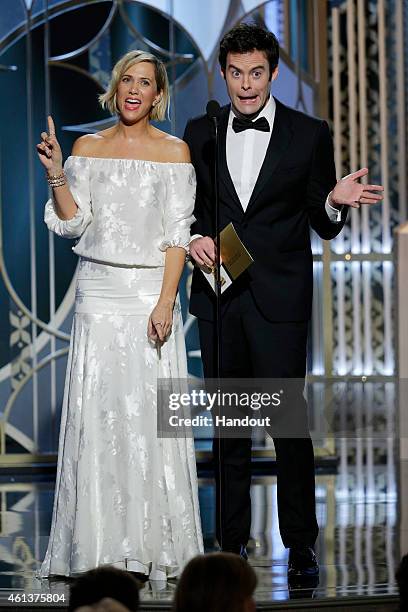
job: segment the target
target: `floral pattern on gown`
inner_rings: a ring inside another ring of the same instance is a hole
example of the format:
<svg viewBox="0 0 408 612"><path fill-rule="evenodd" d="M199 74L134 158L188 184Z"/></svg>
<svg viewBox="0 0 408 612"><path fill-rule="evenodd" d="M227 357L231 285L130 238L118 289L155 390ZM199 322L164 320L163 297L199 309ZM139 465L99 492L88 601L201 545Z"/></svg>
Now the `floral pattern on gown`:
<svg viewBox="0 0 408 612"><path fill-rule="evenodd" d="M46 203L45 220L51 230L62 236L79 239L73 250L80 255L77 278L75 309L62 410L56 487L51 530L48 547L39 575L74 575L103 564L108 564L149 575L150 579L162 580L179 574L189 559L203 550L199 508L194 444L193 437L157 438L157 378L186 379L187 368L182 319L179 300L175 302L172 332L160 350L147 338L148 318L159 297L163 275L165 251L168 246L188 246L195 192L195 174L191 164L163 163L132 160L91 158L71 156L67 159L65 170L78 210L73 220L63 221L56 216L52 200Z"/></svg>

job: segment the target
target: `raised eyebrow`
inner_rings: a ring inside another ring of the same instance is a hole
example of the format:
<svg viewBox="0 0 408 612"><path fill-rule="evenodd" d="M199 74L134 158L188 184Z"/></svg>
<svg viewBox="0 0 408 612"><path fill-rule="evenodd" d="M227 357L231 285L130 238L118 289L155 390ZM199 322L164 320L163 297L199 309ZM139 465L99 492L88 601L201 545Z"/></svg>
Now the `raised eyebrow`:
<svg viewBox="0 0 408 612"><path fill-rule="evenodd" d="M265 66L261 65L260 65L250 69L252 70L250 71L259 70L265 70ZM228 67L228 69L231 69L236 70L239 72L241 72L241 69L237 67L232 64L231 63Z"/></svg>

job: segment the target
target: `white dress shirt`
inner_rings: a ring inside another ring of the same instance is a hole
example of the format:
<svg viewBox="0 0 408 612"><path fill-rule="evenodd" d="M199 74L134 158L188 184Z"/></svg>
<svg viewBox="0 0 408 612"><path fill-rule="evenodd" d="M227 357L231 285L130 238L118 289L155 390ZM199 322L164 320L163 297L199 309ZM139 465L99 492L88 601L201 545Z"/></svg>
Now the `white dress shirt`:
<svg viewBox="0 0 408 612"><path fill-rule="evenodd" d="M233 130L232 123L235 115L231 107L229 117L226 138L226 155L228 170L244 212L249 202L265 157L272 133L275 118L276 102L271 95L266 105L253 121L265 116L269 124L271 131L265 132L254 129L248 129L237 133ZM324 207L331 222L338 223L341 219L341 211L328 204L329 193ZM194 234L191 240L202 236L199 234Z"/></svg>
<svg viewBox="0 0 408 612"><path fill-rule="evenodd" d="M274 98L271 95L268 102L256 118L266 117L271 130L267 132L253 129L249 129L236 133L233 129L232 125L235 115L231 108L229 116L226 138L226 156L228 169L236 191L245 212L249 202L267 151L271 136L275 117L276 105Z"/></svg>

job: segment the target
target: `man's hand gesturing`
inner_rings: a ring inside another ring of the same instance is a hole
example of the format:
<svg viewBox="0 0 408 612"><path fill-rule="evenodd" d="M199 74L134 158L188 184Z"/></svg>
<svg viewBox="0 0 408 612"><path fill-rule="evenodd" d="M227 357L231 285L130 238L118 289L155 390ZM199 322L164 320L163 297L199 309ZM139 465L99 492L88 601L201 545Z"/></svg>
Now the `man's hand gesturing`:
<svg viewBox="0 0 408 612"><path fill-rule="evenodd" d="M330 205L337 207L345 205L355 208L359 208L361 204L366 205L372 205L377 203L383 199L383 193L384 189L382 185L364 184L358 180L368 174L368 168L362 168L357 171L346 176L339 180L330 195L329 201Z"/></svg>

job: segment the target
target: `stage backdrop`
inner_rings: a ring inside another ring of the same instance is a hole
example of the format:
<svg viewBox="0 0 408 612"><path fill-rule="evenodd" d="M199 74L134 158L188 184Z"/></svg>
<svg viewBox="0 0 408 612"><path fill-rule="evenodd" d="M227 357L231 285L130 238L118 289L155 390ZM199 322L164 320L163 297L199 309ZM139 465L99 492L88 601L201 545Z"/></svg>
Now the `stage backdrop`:
<svg viewBox="0 0 408 612"><path fill-rule="evenodd" d="M371 182L382 182L386 188L385 204L370 210L354 210L343 234L329 246L313 235L315 293L308 368L317 382L326 376L374 381L379 384L370 394L370 409L383 406L395 368L392 308L392 231L406 216L405 136L406 98L404 31L406 1L371 1L225 0L2 0L0 10L0 117L0 206L0 463L30 461L56 451L59 420L74 294L75 257L71 251L72 243L49 234L43 222L43 208L49 192L34 146L46 124L46 115L52 112L65 156L69 155L74 140L82 133L95 131L112 124L113 119L99 108L96 95L106 89L112 64L129 49L147 49L166 61L172 89L171 114L163 129L180 136L189 117L203 113L208 98L228 101L217 61L217 46L222 33L243 19L262 23L277 34L281 48L280 73L272 92L285 103L329 120L334 134L338 177L368 164ZM186 268L181 290L190 373L195 376L202 374L196 322L187 312L191 267ZM387 417L388 428L393 426L393 411ZM327 440L321 446L331 452Z"/></svg>

